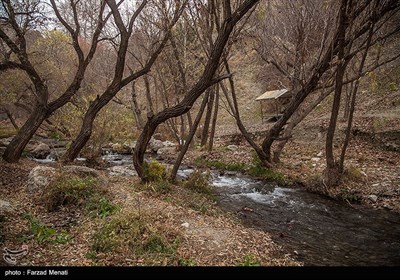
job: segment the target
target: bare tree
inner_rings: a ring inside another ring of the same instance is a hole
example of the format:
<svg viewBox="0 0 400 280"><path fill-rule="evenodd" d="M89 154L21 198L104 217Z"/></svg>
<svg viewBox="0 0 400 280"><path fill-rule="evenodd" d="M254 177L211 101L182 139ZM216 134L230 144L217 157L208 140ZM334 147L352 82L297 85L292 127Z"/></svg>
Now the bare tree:
<svg viewBox="0 0 400 280"><path fill-rule="evenodd" d="M102 30L109 16L104 14L105 6L105 2L101 1L99 5L91 8L97 13L96 25L92 34L91 44L88 53L85 55L80 44L79 39L81 32L81 20L78 15L78 11L80 7L79 1L70 1L69 9L71 9L73 24L68 23L59 11L58 6L54 0L51 0L51 5L59 21L64 27L70 35L77 56L78 64L74 76L67 89L54 100L50 101L48 86L45 77L42 77L32 62L28 53L26 37L27 32L34 27L43 17L43 3L40 1L28 1L22 0L18 1L2 0L1 4L3 9L0 30L0 38L5 42L11 53L15 55L16 59L10 57L0 64L0 69L18 69L25 72L29 77L34 89L35 99L35 105L28 119L21 128L5 150L3 157L7 162L15 162L19 160L23 150L29 141L40 126L48 117L58 109L65 105L70 99L80 88L86 70L96 51ZM12 31L12 36L5 30L5 26L9 27Z"/></svg>
<svg viewBox="0 0 400 280"><path fill-rule="evenodd" d="M138 70L124 77L127 52L129 45L129 40L133 31L135 21L148 2L147 0L143 0L140 5L130 17L127 24L124 23L121 13L115 0L106 0L107 3L111 10L114 21L117 27L120 40L118 44L117 59L115 64L114 77L104 92L93 101L86 112L80 132L62 158L65 161L73 161L78 155L89 139L92 133L93 123L97 115L104 106L110 102L121 89L135 80L145 75L150 71L152 66L168 41L173 27L179 18L186 1L181 5L179 1L175 2L175 10L171 18L162 18L163 29L165 33L152 52L150 56L143 66ZM163 1L160 5L166 5ZM172 2L168 3L173 6Z"/></svg>
<svg viewBox="0 0 400 280"><path fill-rule="evenodd" d="M249 0L243 1L232 13L231 3L227 0L224 3L224 19L217 37L213 44L212 50L205 66L203 73L196 83L186 94L180 103L172 107L166 108L155 115L149 118L141 134L138 139L134 152L133 160L135 168L139 175L144 180L146 180L143 168L144 155L148 142L158 126L171 118L179 116L188 112L196 101L208 87L220 81L222 77L215 77L215 74L220 64L220 59L223 54L226 45L235 26L246 13L257 4L258 0Z"/></svg>
<svg viewBox="0 0 400 280"><path fill-rule="evenodd" d="M336 24L335 31L326 47L321 52L321 59L311 67L312 73L305 83L302 86L300 90L296 92L291 102L287 107L282 116L267 133L262 145L263 151L266 157L262 159L266 166L271 166L274 161L271 152L272 144L276 141L285 141L291 135L287 135L284 139L281 135L282 130L288 121L303 103L304 100L313 92L319 88L323 88L327 87L326 83L329 83L329 78L332 74L328 70L336 71L338 63L337 57L339 50L339 35L340 25ZM353 15L353 20L358 23L350 30L346 28L346 34L349 34L344 43L345 47L349 49L352 44L354 48L343 58L347 61L365 48L365 44L357 44L355 48L353 42L360 39L362 43L366 41L361 38L368 32L370 23L372 21L376 22L380 21L385 22L385 17L398 10L400 4L396 1L391 1L379 2L374 13L372 13L372 7L374 7L374 3L367 1L360 1L362 2L353 3L351 11L348 12ZM305 114L311 112L313 108L308 107L304 111ZM316 107L315 102L311 102L312 106ZM300 119L303 119L305 115L303 113ZM394 33L389 32L386 36Z"/></svg>

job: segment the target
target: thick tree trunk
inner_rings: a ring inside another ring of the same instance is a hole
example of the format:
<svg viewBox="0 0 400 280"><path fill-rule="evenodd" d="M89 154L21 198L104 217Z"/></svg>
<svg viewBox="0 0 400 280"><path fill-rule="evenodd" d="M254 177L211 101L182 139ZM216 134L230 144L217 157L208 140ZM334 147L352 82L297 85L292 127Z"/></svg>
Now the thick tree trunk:
<svg viewBox="0 0 400 280"><path fill-rule="evenodd" d="M62 162L72 162L79 154L82 149L90 138L92 133L93 123L97 115L102 108L114 97L116 93L119 89L118 85L114 87L111 87L102 95L94 100L89 107L84 117L80 132L62 158Z"/></svg>
<svg viewBox="0 0 400 280"><path fill-rule="evenodd" d="M10 163L18 162L18 161L21 156L24 149L37 130L43 122L48 116L47 110L45 107L39 105L39 106L35 107L32 113L28 119L15 136L7 147L3 155L4 160Z"/></svg>
<svg viewBox="0 0 400 280"><path fill-rule="evenodd" d="M216 130L216 124L218 115L219 103L219 84L218 86L217 84L215 93L214 112L213 117L212 119L210 135L209 139L208 152L211 152L213 148L215 132Z"/></svg>
<svg viewBox="0 0 400 280"><path fill-rule="evenodd" d="M179 116L188 112L196 101L204 92L210 86L221 81L221 79L214 79L214 76L219 66L220 60L231 33L237 22L252 8L260 1L258 0L246 0L242 5L237 8L235 12L225 19L220 31L219 32L211 51L210 56L202 74L198 81L186 95L180 103L172 107L164 109L164 110L149 118L142 132L137 141L133 156L133 162L138 175L143 179L145 179L143 169L144 154L149 141L158 126L162 123L171 118Z"/></svg>
<svg viewBox="0 0 400 280"><path fill-rule="evenodd" d="M171 172L170 179L173 183L174 182L176 178L177 172L180 166L184 156L185 155L194 136L203 114L206 106L209 95L209 92L207 92L204 98L195 121L192 126L189 134L184 145L183 146L174 164L173 168Z"/></svg>

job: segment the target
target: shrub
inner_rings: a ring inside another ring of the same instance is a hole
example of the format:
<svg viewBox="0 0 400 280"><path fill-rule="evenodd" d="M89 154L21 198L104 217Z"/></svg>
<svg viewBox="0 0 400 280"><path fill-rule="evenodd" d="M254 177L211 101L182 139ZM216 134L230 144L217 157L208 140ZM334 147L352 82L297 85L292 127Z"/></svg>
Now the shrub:
<svg viewBox="0 0 400 280"><path fill-rule="evenodd" d="M246 255L242 261L237 265L240 266L260 266L261 264L259 260L253 256L251 255Z"/></svg>
<svg viewBox="0 0 400 280"><path fill-rule="evenodd" d="M65 244L67 243L72 239L70 235L66 232L58 233L56 229L49 227L45 225L38 219L33 217L32 214L29 213L24 216L29 222L31 235L27 237L25 235L24 239L30 239L31 237L35 237L39 244L40 243L50 242L53 243Z"/></svg>
<svg viewBox="0 0 400 280"><path fill-rule="evenodd" d="M212 193L212 190L209 184L209 182L210 174L208 173L204 174L198 171L194 171L189 177L188 180L184 183L184 187L190 189L199 193L210 194Z"/></svg>
<svg viewBox="0 0 400 280"><path fill-rule="evenodd" d="M117 210L119 209L119 207L112 203L108 198L104 197L100 197L96 195L96 196L91 197L88 202L86 207L89 212L94 213L96 217L97 216L101 218L104 218L112 214Z"/></svg>
<svg viewBox="0 0 400 280"><path fill-rule="evenodd" d="M171 262L176 260L176 251L179 244L180 236L177 231L171 229L162 222L165 220L161 215L141 216L137 212L123 213L104 224L96 233L93 238L92 251L98 253L106 253L110 251L124 253L130 253L139 258L145 259L146 263L154 264L158 264L167 259Z"/></svg>
<svg viewBox="0 0 400 280"><path fill-rule="evenodd" d="M44 192L42 198L46 207L50 211L58 210L57 209L62 206L73 205L79 206L86 202L89 198L98 193L105 192L105 190L100 188L97 184L97 179L89 176L82 178L76 175L68 174L61 174L52 181Z"/></svg>
<svg viewBox="0 0 400 280"><path fill-rule="evenodd" d="M156 160L152 160L152 161L148 163L144 163L144 174L145 180L150 181L158 181L165 180L166 178L166 167L157 161Z"/></svg>
<svg viewBox="0 0 400 280"><path fill-rule="evenodd" d="M90 213L101 218L104 218L110 215L119 208L111 202L107 196L107 190L98 184L98 180L96 178L89 176L83 177L73 174L66 174L62 173L52 181L43 193L42 200L48 211L54 211L64 206L82 206Z"/></svg>

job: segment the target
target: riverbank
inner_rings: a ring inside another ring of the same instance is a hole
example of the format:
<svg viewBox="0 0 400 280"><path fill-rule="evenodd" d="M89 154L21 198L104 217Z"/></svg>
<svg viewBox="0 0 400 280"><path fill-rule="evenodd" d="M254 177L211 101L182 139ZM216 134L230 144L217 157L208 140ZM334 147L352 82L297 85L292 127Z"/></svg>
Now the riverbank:
<svg viewBox="0 0 400 280"><path fill-rule="evenodd" d="M100 216L75 207L62 207L55 211L48 211L41 196L30 193L27 188L30 171L40 164L27 160L23 160L18 164L7 164L0 161L1 179L0 193L2 202L1 237L1 246L11 249L20 249L24 244L28 249L28 254L18 259L18 265L66 265L71 266L92 265L126 265L130 266L143 265L226 265L230 266L243 265L300 265L283 252L281 247L274 243L267 232L242 225L238 218L220 210L212 199L181 186L170 186L167 191L148 185L141 185L136 177L112 176L104 170L99 172L108 180L107 190L109 202L105 203L106 198L100 200L102 207ZM132 227L139 220L139 233Z"/></svg>
<svg viewBox="0 0 400 280"><path fill-rule="evenodd" d="M281 162L275 166L267 176L267 179L275 180L282 185L300 185L312 192L319 193L337 200L342 200L352 205L362 205L377 209L385 209L400 213L400 159L398 152L384 149L357 137L350 142L345 163L346 172L340 185L332 188L327 188L324 184L322 174L326 166L324 148L317 140L323 137L317 133L313 134L311 129L304 130L308 133L301 138L294 139L286 145L281 158ZM223 169L233 169L248 172L249 167L253 165L254 159L254 153L249 145L238 135L220 137L213 152L208 153L197 150L190 151L185 159L184 163L188 165L193 164L199 166L216 166Z"/></svg>

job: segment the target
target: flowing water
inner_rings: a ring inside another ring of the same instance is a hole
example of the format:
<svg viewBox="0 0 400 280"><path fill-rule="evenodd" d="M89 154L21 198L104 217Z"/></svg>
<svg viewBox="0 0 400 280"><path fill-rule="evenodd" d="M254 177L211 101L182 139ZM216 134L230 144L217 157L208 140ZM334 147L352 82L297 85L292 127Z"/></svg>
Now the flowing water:
<svg viewBox="0 0 400 280"><path fill-rule="evenodd" d="M211 181L218 195L220 208L235 213L248 225L257 227L271 234L274 241L282 246L285 251L296 259L308 265L400 265L400 215L384 210L374 210L361 207L356 208L309 192L299 187L282 187L236 173L227 173L223 174L213 171ZM124 165L132 163L131 156L127 156L109 154L102 157L112 165ZM187 168L183 168L177 172L180 179L186 179L194 170ZM54 161L54 159L45 159L42 163Z"/></svg>
<svg viewBox="0 0 400 280"><path fill-rule="evenodd" d="M236 213L248 224L262 229L272 234L273 240L280 245L297 260L302 261L307 265L400 265L400 215L384 210L376 210L361 208L357 208L308 192L302 188L285 188L237 174L225 175L213 174L212 183L220 197L219 204L224 209Z"/></svg>

